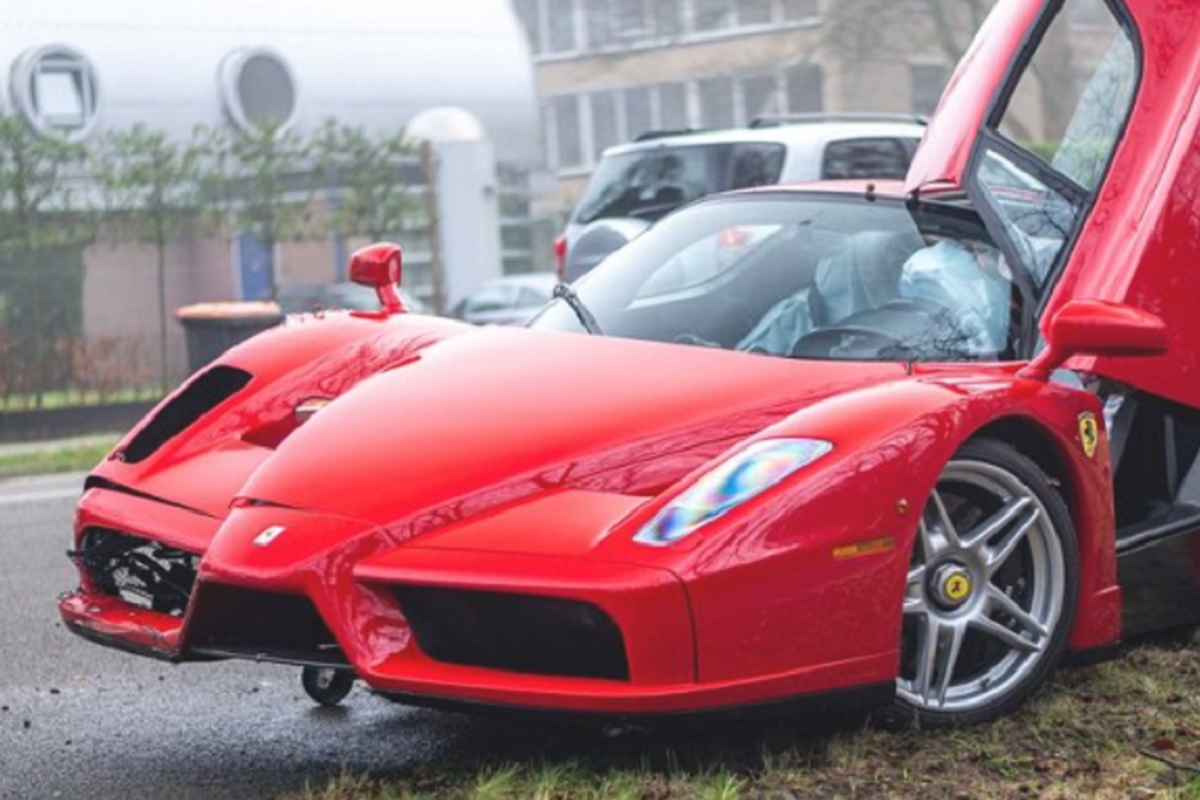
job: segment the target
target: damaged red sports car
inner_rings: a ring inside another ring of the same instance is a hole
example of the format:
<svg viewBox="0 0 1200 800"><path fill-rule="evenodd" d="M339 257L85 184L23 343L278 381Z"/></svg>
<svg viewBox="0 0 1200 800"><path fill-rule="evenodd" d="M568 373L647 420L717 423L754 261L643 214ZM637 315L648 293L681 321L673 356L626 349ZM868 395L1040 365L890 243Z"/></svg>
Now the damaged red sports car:
<svg viewBox="0 0 1200 800"><path fill-rule="evenodd" d="M244 658L301 664L312 696L333 703L355 679L401 701L628 715L715 711L856 694L931 725L985 721L1017 707L1067 653L1094 657L1144 631L1196 622L1200 609L1200 324L1190 270L1200 258L1200 116L1192 110L1200 76L1200 8L1151 0L1093 0L1088 9L1096 55L1062 104L1054 137L1031 143L1020 118L1036 105L1040 67L1086 0L1001 0L953 78L904 184L845 184L766 189L705 199L665 219L555 299L524 329L482 329L405 312L393 289L401 267L397 248L377 245L355 255L353 277L379 289L382 310L300 316L229 351L160 404L90 476L78 509L73 551L81 586L59 603L69 629L102 644L175 661Z"/></svg>

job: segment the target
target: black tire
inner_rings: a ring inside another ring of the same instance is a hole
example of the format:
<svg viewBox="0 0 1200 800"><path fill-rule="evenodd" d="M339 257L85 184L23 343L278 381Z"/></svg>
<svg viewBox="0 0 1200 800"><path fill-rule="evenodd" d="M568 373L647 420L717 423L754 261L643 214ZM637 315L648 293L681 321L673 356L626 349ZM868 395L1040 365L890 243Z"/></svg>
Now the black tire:
<svg viewBox="0 0 1200 800"><path fill-rule="evenodd" d="M352 690L355 680L354 672L347 669L308 666L303 668L301 678L302 686L309 697L322 706L330 707L338 705Z"/></svg>
<svg viewBox="0 0 1200 800"><path fill-rule="evenodd" d="M902 631L901 664L896 700L888 719L931 729L989 722L1016 709L1043 684L1062 658L1075 615L1079 588L1078 546L1069 510L1038 465L1008 445L995 440L981 439L967 443L947 464L923 510L906 587Z"/></svg>

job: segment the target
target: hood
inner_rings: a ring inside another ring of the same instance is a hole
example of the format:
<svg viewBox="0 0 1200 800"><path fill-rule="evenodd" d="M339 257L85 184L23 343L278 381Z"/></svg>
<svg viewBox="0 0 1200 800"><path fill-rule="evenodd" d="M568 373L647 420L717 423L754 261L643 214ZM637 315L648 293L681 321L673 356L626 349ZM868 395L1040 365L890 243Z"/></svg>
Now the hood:
<svg viewBox="0 0 1200 800"><path fill-rule="evenodd" d="M652 495L742 439L817 400L861 386L905 377L902 364L803 362L699 347L531 330L493 328L428 347L413 363L371 378L333 402L288 438L245 484L241 496L250 500L362 519L388 528L404 538L539 492L573 488Z"/></svg>

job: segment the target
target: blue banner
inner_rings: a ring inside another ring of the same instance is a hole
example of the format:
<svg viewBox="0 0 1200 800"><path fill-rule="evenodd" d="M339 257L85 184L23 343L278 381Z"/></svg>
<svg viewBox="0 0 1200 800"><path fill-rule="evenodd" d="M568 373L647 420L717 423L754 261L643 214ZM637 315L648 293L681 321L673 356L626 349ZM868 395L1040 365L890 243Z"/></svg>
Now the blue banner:
<svg viewBox="0 0 1200 800"><path fill-rule="evenodd" d="M237 257L237 266L239 278L240 300L271 300L272 296L273 255L270 248L259 238L249 233L238 233L235 239L235 250Z"/></svg>

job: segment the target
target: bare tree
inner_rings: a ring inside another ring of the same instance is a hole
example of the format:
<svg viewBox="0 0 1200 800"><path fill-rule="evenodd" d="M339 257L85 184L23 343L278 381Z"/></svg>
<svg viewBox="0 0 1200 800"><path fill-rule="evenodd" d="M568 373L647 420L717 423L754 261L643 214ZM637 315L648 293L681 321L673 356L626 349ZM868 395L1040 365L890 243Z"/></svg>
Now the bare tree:
<svg viewBox="0 0 1200 800"><path fill-rule="evenodd" d="M407 143L401 130L389 135L374 135L362 129L329 120L314 135L310 144L320 189L327 191L331 205L329 223L335 234L346 237L363 236L375 241L397 236L421 214L421 205L411 192L412 175L405 176L405 168L416 171L417 148Z"/></svg>
<svg viewBox="0 0 1200 800"><path fill-rule="evenodd" d="M270 259L269 282L269 300L277 295L275 247L278 243L298 236L304 232L311 221L311 193L309 183L309 152L301 136L276 120L266 120L243 131L222 127L199 129L198 134L206 172L203 182L207 202L220 213L226 215L234 229L251 234L261 242Z"/></svg>
<svg viewBox="0 0 1200 800"><path fill-rule="evenodd" d="M77 331L81 315L82 248L93 236L92 218L80 210L78 181L84 157L83 147L58 137L38 135L17 118L0 114L0 271L4 313L0 328L7 328L13 341L0 370L6 372L5 388L32 394L34 406L41 406L44 392L56 381L56 363L48 356L54 344Z"/></svg>
<svg viewBox="0 0 1200 800"><path fill-rule="evenodd" d="M130 129L112 131L91 152L91 176L102 195L106 212L100 223L118 240L149 242L155 246L159 321L159 367L160 389L165 396L170 384L167 347L166 265L168 245L189 229L195 229L201 218L201 199L198 190L200 149L195 143L176 144L160 131L151 131L140 125Z"/></svg>
<svg viewBox="0 0 1200 800"><path fill-rule="evenodd" d="M824 13L825 24L819 47L832 51L849 63L866 65L883 60L893 60L911 53L933 50L949 64L957 63L976 32L997 0L840 0L827 3Z"/></svg>
<svg viewBox="0 0 1200 800"><path fill-rule="evenodd" d="M824 30L819 46L859 70L876 69L880 63L902 61L915 53L934 54L952 66L960 60L997 0L832 0L826 5ZM1053 25L1028 72L1037 85L1039 124L1033 124L1016 113L1009 115L1005 122L1014 136L1024 140L1035 141L1046 136L1046 132L1063 131L1070 108L1063 101L1075 96L1072 42L1067 25Z"/></svg>

